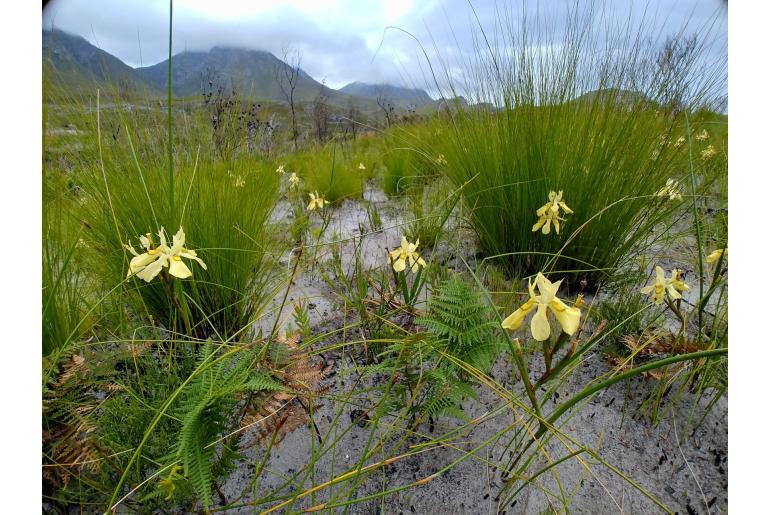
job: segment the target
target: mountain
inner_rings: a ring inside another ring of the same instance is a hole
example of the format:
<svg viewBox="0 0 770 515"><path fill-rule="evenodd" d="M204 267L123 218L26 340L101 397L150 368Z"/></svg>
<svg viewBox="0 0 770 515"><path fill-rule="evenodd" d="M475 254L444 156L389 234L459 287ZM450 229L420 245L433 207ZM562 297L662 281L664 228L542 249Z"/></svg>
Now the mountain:
<svg viewBox="0 0 770 515"><path fill-rule="evenodd" d="M212 84L213 87L233 88L245 96L278 102L286 101L276 77L292 71L290 66L267 51L218 46L207 52L186 52L173 56L172 75L173 92L179 96L189 96L198 95ZM300 68L298 82L294 94L295 102L311 101L322 93L329 98L330 102L342 105L349 97L318 82ZM168 59L155 65L136 69L139 76L152 85L163 90L167 89Z"/></svg>
<svg viewBox="0 0 770 515"><path fill-rule="evenodd" d="M117 87L146 93L152 96L159 93L142 81L135 69L129 66L110 54L96 47L80 36L75 36L59 30L47 31L43 30L42 35L42 57L44 66L49 66L49 70L53 71L51 78L60 85L64 85L74 89L83 88L91 88L95 85L104 88Z"/></svg>
<svg viewBox="0 0 770 515"><path fill-rule="evenodd" d="M345 86L338 91L345 93L375 100L382 98L398 106L403 107L413 106L418 107L433 102L433 100L423 89L414 89L386 84L370 84L356 81Z"/></svg>
<svg viewBox="0 0 770 515"><path fill-rule="evenodd" d="M82 37L56 30L42 32L44 70L54 72L46 74L68 91L81 89L92 93L97 86L106 91L133 92L152 97L165 97L168 81L168 60L146 67L132 68L114 56L96 47ZM247 98L278 102L286 101L276 77L293 70L288 64L266 51L219 46L205 52L185 52L172 56L172 88L175 96L197 96L212 88L234 89ZM376 97L360 96L328 88L300 69L294 99L297 104L314 100L320 95L324 95L329 103L346 109L351 103L364 112L377 111ZM401 95L406 91L416 91L387 86ZM430 98L422 91L418 91L425 97Z"/></svg>

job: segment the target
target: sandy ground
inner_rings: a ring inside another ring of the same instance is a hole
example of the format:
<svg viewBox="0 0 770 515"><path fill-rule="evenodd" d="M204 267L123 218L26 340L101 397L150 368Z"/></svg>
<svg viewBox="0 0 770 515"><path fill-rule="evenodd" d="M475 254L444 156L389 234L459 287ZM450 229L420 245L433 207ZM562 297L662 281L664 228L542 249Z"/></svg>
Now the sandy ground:
<svg viewBox="0 0 770 515"><path fill-rule="evenodd" d="M561 462L504 505L499 497L503 479L493 465L508 451L505 436L424 485L348 506L347 513L430 514L456 513L479 514L535 514L566 511L559 497L569 498L569 513L653 513L666 512L619 475L625 475L673 511L682 514L727 512L727 398L720 399L695 432L684 435L684 420L695 402L696 420L708 399L698 399L687 393L674 410L656 427L635 413L644 395L655 387L654 381L639 379L616 384L559 420L563 433L598 453L615 471L587 454ZM272 452L256 493L248 491L240 501L245 503L274 491L295 475L292 486L280 491L289 497L356 466L368 445L383 441L391 449L395 440L387 425L396 421L381 419L381 427L354 423L356 410L369 408L378 397L364 388L377 384L377 378L357 383L355 374L343 373L361 358L337 352L323 356L334 364L334 372L327 382L331 389L313 418L319 431L325 436L330 429L339 442L317 461L313 478L302 472L318 442L307 425L288 435L279 447ZM488 419L458 440L456 448L441 447L399 461L377 471L357 485L342 483L297 500L277 513L294 513L328 501L337 502L360 498L426 478L517 420L518 410L506 409ZM316 330L327 330L342 326L344 316L331 289L315 274L300 274L292 286L282 316L287 320L294 300L309 298L311 323ZM383 266L386 251L400 244L399 209L380 192L367 188L366 199L376 205L382 217L384 230L366 236L363 245L368 267ZM326 241L346 240L341 249L343 266L351 266L355 239L358 243L362 232L369 233L367 213L361 202L346 201L335 210ZM560 403L582 389L592 379L610 370L600 351L591 351L567 382L557 389ZM230 501L242 495L263 455L261 447L247 450L247 458L221 488ZM478 387L479 400L466 402L466 411L471 418L492 412L502 404L489 389ZM491 375L524 400L519 381L511 386L511 365L506 354L497 361ZM462 424L452 419L438 418L432 430L427 423L417 431L434 438ZM570 452L565 445L554 439L545 446L549 457L554 461ZM400 452L427 440L417 434L406 441ZM452 263L448 248L437 248L435 257ZM352 390L350 404L333 400ZM528 471L532 473L546 464L542 456ZM461 252L470 259L476 251L466 244ZM540 360L532 357L532 376L537 375ZM254 513L254 508L243 507L227 513ZM268 331L274 318L268 317L260 323ZM334 416L340 409L343 415L335 427ZM553 408L553 400L544 404L546 414ZM326 512L346 513L342 507ZM276 311L283 295L274 300ZM275 216L287 216L286 208ZM378 461L373 457L363 465Z"/></svg>

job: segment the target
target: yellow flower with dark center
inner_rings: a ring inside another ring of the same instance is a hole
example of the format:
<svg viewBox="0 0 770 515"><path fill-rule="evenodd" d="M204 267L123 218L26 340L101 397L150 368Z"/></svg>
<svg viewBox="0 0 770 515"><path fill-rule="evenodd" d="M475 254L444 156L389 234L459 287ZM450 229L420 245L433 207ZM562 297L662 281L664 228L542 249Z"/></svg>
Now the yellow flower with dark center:
<svg viewBox="0 0 770 515"><path fill-rule="evenodd" d="M310 201L307 207L307 211L312 211L316 209L323 209L329 202L327 201L316 191L312 193L309 193Z"/></svg>
<svg viewBox="0 0 770 515"><path fill-rule="evenodd" d="M405 270L408 260L410 270L414 272L417 268L426 266L426 263L416 251L419 245L419 239L414 243L409 243L405 236L402 236L401 241L401 246L390 252L389 253L390 258L394 271L401 272Z"/></svg>
<svg viewBox="0 0 770 515"><path fill-rule="evenodd" d="M551 283L542 273L538 273L534 283L530 280L528 286L530 297L525 303L505 319L502 323L503 328L511 330L519 329L527 315L535 309L538 309L531 321L531 332L534 339L538 341L546 341L550 336L551 329L548 317L548 311L552 312L560 325L563 331L569 335L573 335L579 326L581 312L576 301L576 306L572 307L568 306L556 296L561 280ZM534 293L536 286L539 294Z"/></svg>
<svg viewBox="0 0 770 515"><path fill-rule="evenodd" d="M676 290L681 293L690 289L689 285L687 285L682 279L683 273L680 269L675 269L671 271L672 276L671 279L671 283Z"/></svg>
<svg viewBox="0 0 770 515"><path fill-rule="evenodd" d="M559 222L566 219L558 217L560 208L567 214L574 213L563 200L563 190L558 192L552 191L549 194L549 202L544 205L535 212L539 218L531 230L535 232L542 228L542 234L549 234L552 222L557 235L559 233L560 227Z"/></svg>
<svg viewBox="0 0 770 515"><path fill-rule="evenodd" d="M681 293L674 284L674 280L678 275L676 270L672 271L672 278L666 278L664 270L660 266L656 266L656 276L653 283L641 289L641 294L650 295L655 304L663 304L667 294L673 299L681 299ZM679 287L688 286L680 281Z"/></svg>

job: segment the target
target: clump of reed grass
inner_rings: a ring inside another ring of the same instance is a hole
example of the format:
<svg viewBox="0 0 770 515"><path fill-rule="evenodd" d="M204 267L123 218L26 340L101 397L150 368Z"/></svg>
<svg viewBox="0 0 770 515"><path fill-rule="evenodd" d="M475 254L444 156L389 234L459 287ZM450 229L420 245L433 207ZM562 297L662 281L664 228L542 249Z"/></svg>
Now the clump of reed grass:
<svg viewBox="0 0 770 515"><path fill-rule="evenodd" d="M640 34L653 23L645 19L637 26L618 24L602 9L591 4L570 9L563 29L552 24L543 11L533 16L526 10L519 16L502 8L494 42L486 28L479 26L474 39L480 51L464 72L473 79L468 86L452 78L446 69L435 81L446 97L462 94L480 106L471 109L460 106L443 114L448 119L441 139L411 138L413 146L425 155L442 154L448 163L439 169L456 188L463 187L463 198L483 254L502 260L513 271L528 275L547 269L569 271L600 281L649 244L651 230L682 204L661 201L655 195L668 179L685 177L688 147L675 144L685 130L684 112L716 105L723 91L725 59L710 60L707 24L695 40L682 32L663 42L647 43ZM537 211L547 200L550 191L559 192L574 212L563 220L559 231L533 232ZM688 129L694 134L704 127L692 123Z"/></svg>

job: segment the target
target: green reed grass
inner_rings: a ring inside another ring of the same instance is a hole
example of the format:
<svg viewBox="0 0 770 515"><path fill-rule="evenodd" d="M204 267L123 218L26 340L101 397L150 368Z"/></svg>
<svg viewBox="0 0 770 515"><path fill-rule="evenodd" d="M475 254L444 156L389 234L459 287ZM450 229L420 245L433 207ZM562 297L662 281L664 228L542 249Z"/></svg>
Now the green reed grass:
<svg viewBox="0 0 770 515"><path fill-rule="evenodd" d="M588 263L595 269L607 271L620 267L628 257L645 249L651 229L664 220L680 204L658 200L655 195L668 178L687 179L686 145L676 147L675 142L685 131L683 113L696 107L713 105L722 92L724 60L709 61L708 47L700 40L689 52L687 62L669 66L658 64L662 42L646 43L641 37L646 21L637 26L614 24L604 11L590 3L581 9L571 8L565 27L558 28L543 14L501 12L494 30L479 26L475 35L477 57L466 65L465 75L472 78L470 86L452 78L447 70L435 82L446 97L461 93L486 107L464 108L458 106L448 111L445 135L437 141L412 140L413 146L428 155L443 154L448 164L440 169L456 188L466 183L463 194L482 251L489 257L519 252L502 258L511 269L528 275L544 269L573 270ZM536 210L548 201L548 192L563 190L566 204L575 211L562 224L561 235L532 233ZM551 259L548 254L561 254L579 260ZM585 274L598 281L604 277L604 271ZM675 102L670 99L673 88L680 92ZM682 43L683 34L673 34L673 41ZM709 24L700 33L708 40Z"/></svg>

